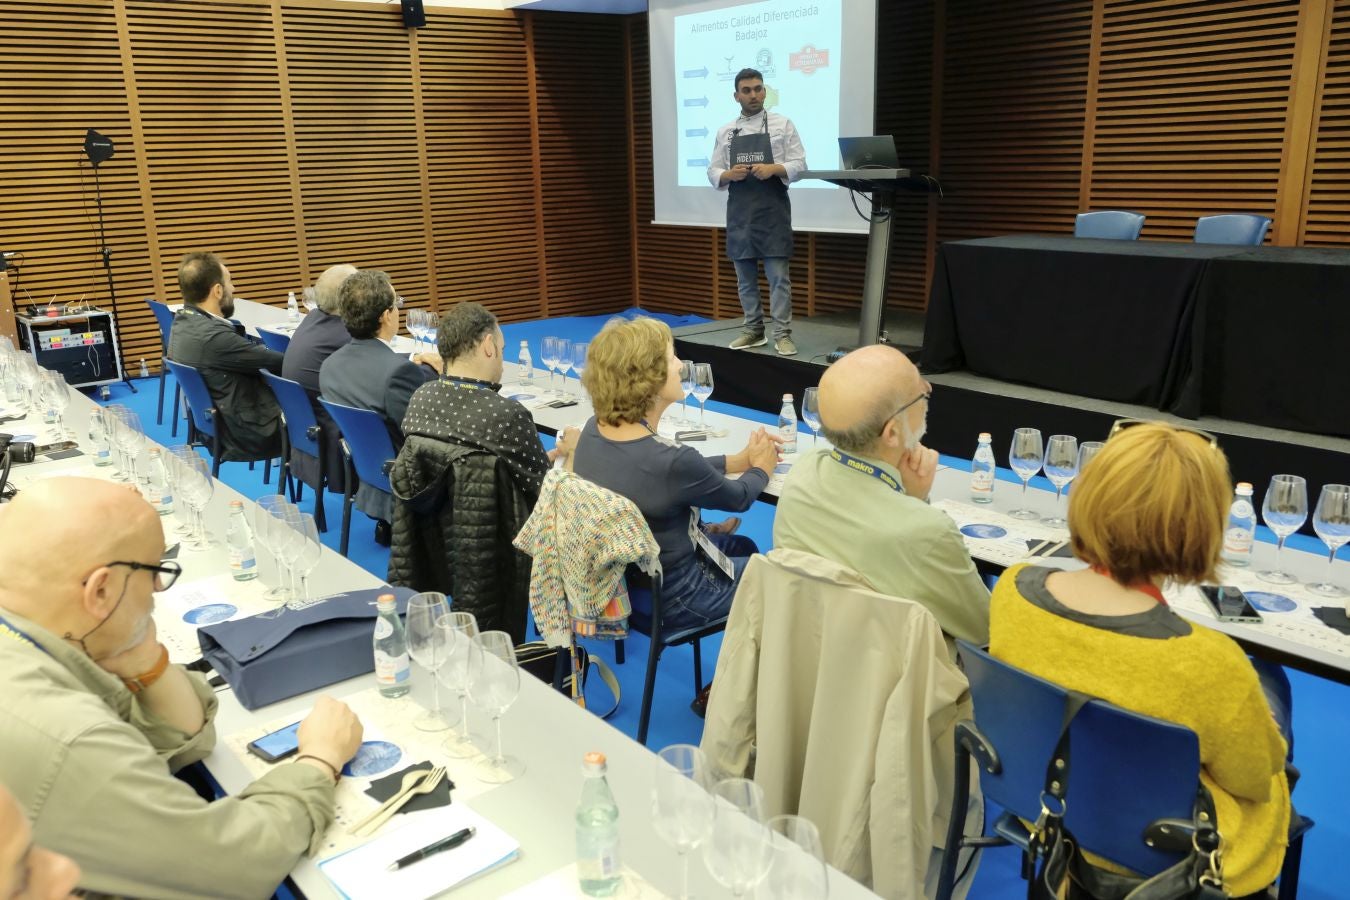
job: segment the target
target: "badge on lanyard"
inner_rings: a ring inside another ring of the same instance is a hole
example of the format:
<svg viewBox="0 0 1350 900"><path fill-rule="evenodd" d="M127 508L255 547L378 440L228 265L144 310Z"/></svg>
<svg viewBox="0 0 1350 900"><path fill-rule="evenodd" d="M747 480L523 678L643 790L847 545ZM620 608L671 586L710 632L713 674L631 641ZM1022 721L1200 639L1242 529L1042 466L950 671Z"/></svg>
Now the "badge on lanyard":
<svg viewBox="0 0 1350 900"><path fill-rule="evenodd" d="M731 579L735 580L735 569L731 559L712 542L710 538L698 525L698 509L691 509L689 530L691 541L716 565Z"/></svg>

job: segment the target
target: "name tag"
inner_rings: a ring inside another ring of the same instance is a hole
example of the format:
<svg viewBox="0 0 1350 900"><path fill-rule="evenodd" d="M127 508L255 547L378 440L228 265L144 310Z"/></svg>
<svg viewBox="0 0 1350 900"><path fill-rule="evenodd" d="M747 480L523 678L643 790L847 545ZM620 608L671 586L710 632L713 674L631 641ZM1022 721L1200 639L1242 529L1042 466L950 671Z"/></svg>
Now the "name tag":
<svg viewBox="0 0 1350 900"><path fill-rule="evenodd" d="M700 551L731 579L735 580L735 568L730 558L722 552L706 533L699 527L697 510L692 510L690 520L690 537Z"/></svg>

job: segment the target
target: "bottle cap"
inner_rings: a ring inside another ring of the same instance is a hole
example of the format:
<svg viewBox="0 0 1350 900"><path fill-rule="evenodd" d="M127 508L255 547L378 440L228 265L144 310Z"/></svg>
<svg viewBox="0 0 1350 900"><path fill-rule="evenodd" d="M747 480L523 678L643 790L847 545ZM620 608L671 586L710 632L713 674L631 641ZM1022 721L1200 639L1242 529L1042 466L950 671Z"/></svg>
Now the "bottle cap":
<svg viewBox="0 0 1350 900"><path fill-rule="evenodd" d="M791 402L794 396L790 393L785 393L783 396L783 400L786 402Z"/></svg>
<svg viewBox="0 0 1350 900"><path fill-rule="evenodd" d="M991 441L992 439L991 433L985 432L981 432L979 435L978 440L982 442Z"/></svg>
<svg viewBox="0 0 1350 900"><path fill-rule="evenodd" d="M528 340L521 340L519 344L523 347L527 347L528 345Z"/></svg>
<svg viewBox="0 0 1350 900"><path fill-rule="evenodd" d="M238 509L242 510L243 506L242 501L236 500L232 500L229 504L231 511Z"/></svg>
<svg viewBox="0 0 1350 900"><path fill-rule="evenodd" d="M388 609L396 607L395 595L391 594L380 594L377 599L377 609Z"/></svg>
<svg viewBox="0 0 1350 900"><path fill-rule="evenodd" d="M1245 482L1239 482L1236 486L1236 493L1242 493L1249 494L1253 493L1253 487L1251 483Z"/></svg>
<svg viewBox="0 0 1350 900"><path fill-rule="evenodd" d="M606 765L606 757L604 753L597 751L591 751L584 754L584 763L589 767L598 767Z"/></svg>

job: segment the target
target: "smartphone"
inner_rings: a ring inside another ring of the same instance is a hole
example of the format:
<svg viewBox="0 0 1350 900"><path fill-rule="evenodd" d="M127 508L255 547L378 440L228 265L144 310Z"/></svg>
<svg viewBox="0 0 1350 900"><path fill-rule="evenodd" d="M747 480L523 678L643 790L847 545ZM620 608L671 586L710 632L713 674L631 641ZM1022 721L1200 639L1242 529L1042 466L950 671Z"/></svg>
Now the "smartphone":
<svg viewBox="0 0 1350 900"><path fill-rule="evenodd" d="M291 725L268 734L248 744L246 749L251 753L269 763L277 762L294 754L298 751L298 729L301 723L297 722Z"/></svg>
<svg viewBox="0 0 1350 900"><path fill-rule="evenodd" d="M675 437L678 442L703 441L707 440L708 435L706 431L691 430L693 431L685 431L677 432Z"/></svg>
<svg viewBox="0 0 1350 900"><path fill-rule="evenodd" d="M1220 622L1228 622L1254 624L1261 624L1263 620L1260 614L1252 605L1239 588L1231 586L1200 585L1199 589Z"/></svg>
<svg viewBox="0 0 1350 900"><path fill-rule="evenodd" d="M40 455L47 460L58 460L78 457L84 455L82 451L71 446L70 448L60 449L49 452L45 452Z"/></svg>

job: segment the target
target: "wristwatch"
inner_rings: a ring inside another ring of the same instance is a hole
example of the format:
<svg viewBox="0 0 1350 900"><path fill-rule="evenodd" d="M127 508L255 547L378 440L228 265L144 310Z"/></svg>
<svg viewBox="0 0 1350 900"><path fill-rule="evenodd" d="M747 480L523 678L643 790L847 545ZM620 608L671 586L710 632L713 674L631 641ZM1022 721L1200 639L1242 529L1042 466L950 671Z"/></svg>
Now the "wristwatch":
<svg viewBox="0 0 1350 900"><path fill-rule="evenodd" d="M169 654L167 648L161 645L160 655L154 666L148 671L134 677L123 679L125 686L134 694L139 693L152 685L161 678L167 670L169 663Z"/></svg>

